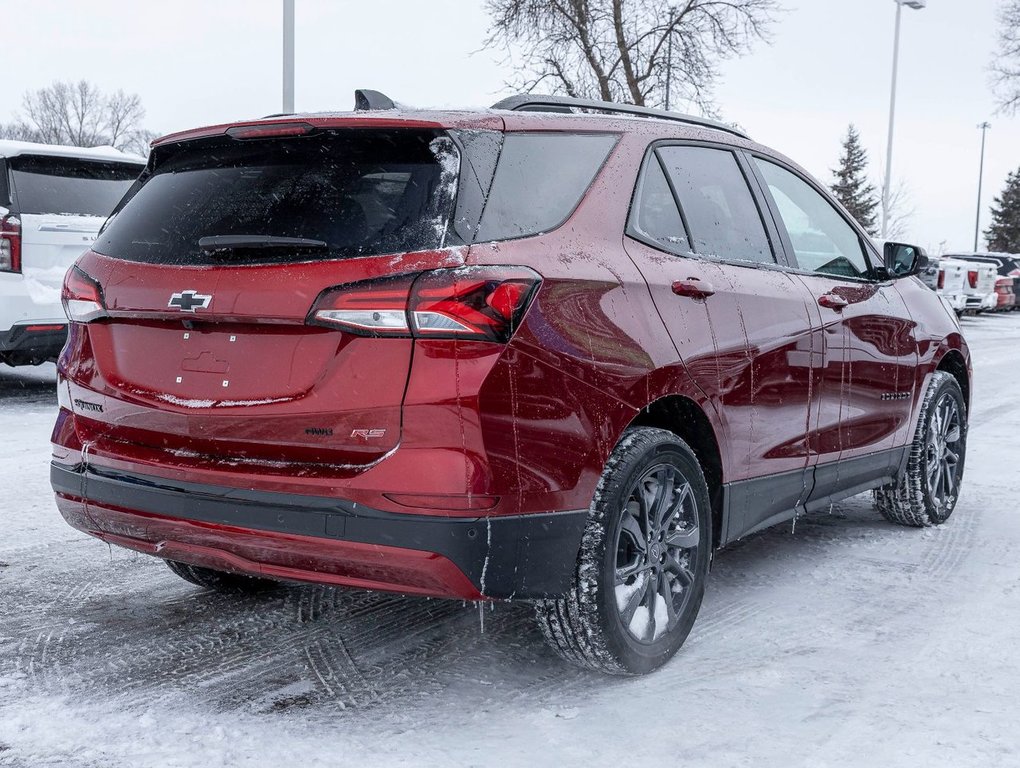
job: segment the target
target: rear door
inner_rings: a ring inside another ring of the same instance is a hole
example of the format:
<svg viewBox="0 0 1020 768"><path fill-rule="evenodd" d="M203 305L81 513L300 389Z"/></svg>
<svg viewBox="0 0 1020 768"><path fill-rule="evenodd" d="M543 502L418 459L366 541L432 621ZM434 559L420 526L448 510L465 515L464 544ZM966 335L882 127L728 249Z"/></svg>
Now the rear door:
<svg viewBox="0 0 1020 768"><path fill-rule="evenodd" d="M906 444L917 374L917 346L914 321L898 291L874 269L862 235L820 191L798 173L770 159L755 156L753 160L791 258L796 260L799 280L809 289L823 350L823 371L816 387L817 428L810 441L818 459L812 502L823 503L830 493L867 484L890 471L890 450Z"/></svg>
<svg viewBox="0 0 1020 768"><path fill-rule="evenodd" d="M156 148L153 169L110 222L80 266L101 284L110 318L86 326L91 351L69 356L79 368L71 372L71 395L100 406L81 410L79 422L97 438L127 441L137 445L237 463L249 460L363 465L381 457L400 441L400 409L411 360L410 338L382 338L310 324L309 319L320 298L337 295L357 309L360 281L463 263L457 252L443 249L457 178L457 150L441 131L428 129L346 129L278 137L219 137ZM403 319L407 285L396 280L387 295L386 284L371 287L376 301L391 300Z"/></svg>
<svg viewBox="0 0 1020 768"><path fill-rule="evenodd" d="M806 439L811 426L809 404L812 371L811 318L803 285L787 274L776 258L771 236L747 181L747 171L738 155L727 147L683 144L659 144L646 157L631 214L627 250L647 280L656 305L691 376L718 410L725 432L720 439L726 473L729 529L722 534L727 541L792 511L805 493L805 475L810 461Z"/></svg>
<svg viewBox="0 0 1020 768"><path fill-rule="evenodd" d="M41 155L21 155L9 159L12 202L21 224L22 270L25 292L34 305L32 319L63 319L60 302L60 289L65 272L78 256L92 245L101 226L142 170L142 164L105 162L84 159Z"/></svg>

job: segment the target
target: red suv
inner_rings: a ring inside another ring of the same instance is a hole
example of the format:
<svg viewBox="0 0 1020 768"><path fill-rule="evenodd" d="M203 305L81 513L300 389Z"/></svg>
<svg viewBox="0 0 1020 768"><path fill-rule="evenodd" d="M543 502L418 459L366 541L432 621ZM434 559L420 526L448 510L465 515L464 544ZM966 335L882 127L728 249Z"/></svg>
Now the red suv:
<svg viewBox="0 0 1020 768"><path fill-rule="evenodd" d="M797 165L723 124L640 108L547 97L515 97L482 112L402 111L372 92L355 113L281 116L178 133L155 142L147 168L66 279L63 300L72 326L59 364L61 408L53 434L52 482L60 511L71 525L108 542L164 558L177 574L204 587L246 591L289 580L474 600L531 600L548 641L568 660L611 673L649 672L676 653L696 619L714 550L758 530L873 488L878 508L890 521L917 526L941 523L954 509L963 472L971 373L968 350L954 315L914 276L925 261L919 249L890 243L881 255L854 220Z"/></svg>

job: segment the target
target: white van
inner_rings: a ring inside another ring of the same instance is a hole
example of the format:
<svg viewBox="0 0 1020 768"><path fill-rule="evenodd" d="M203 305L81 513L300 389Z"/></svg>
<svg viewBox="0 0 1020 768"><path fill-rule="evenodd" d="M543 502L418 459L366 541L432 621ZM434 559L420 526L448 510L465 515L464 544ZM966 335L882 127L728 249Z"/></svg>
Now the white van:
<svg viewBox="0 0 1020 768"><path fill-rule="evenodd" d="M77 257L92 244L101 225L143 169L145 159L109 147L85 148L0 140L0 363L27 366L57 359L66 337L66 321L61 304L60 293L64 274Z"/></svg>

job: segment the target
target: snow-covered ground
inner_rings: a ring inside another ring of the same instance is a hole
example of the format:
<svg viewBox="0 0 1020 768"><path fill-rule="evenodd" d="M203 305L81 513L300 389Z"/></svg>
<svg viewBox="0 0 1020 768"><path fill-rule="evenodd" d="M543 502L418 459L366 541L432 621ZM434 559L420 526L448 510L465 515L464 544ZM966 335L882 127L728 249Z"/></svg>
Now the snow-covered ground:
<svg viewBox="0 0 1020 768"><path fill-rule="evenodd" d="M660 672L641 679L610 679L565 667L543 645L525 604L485 607L483 634L476 606L315 587L293 587L254 599L229 598L200 590L175 577L157 560L108 547L65 526L51 502L47 471L49 430L56 410L52 369L23 372L0 367L0 766L109 766L416 765L539 766L675 764L687 766L1020 766L1020 514L1020 376L1020 314L964 320L975 359L975 392L966 477L960 505L946 526L914 531L884 523L865 495L743 542L718 556L699 621L682 652Z"/></svg>

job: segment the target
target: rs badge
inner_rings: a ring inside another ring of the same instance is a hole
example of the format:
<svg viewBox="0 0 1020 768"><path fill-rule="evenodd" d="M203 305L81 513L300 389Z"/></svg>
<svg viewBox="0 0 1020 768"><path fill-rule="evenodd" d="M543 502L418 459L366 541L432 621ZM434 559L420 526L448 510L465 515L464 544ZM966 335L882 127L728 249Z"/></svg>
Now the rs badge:
<svg viewBox="0 0 1020 768"><path fill-rule="evenodd" d="M386 430L384 429L354 429L351 434L351 437L354 438L366 440L372 438L381 438L385 436Z"/></svg>

